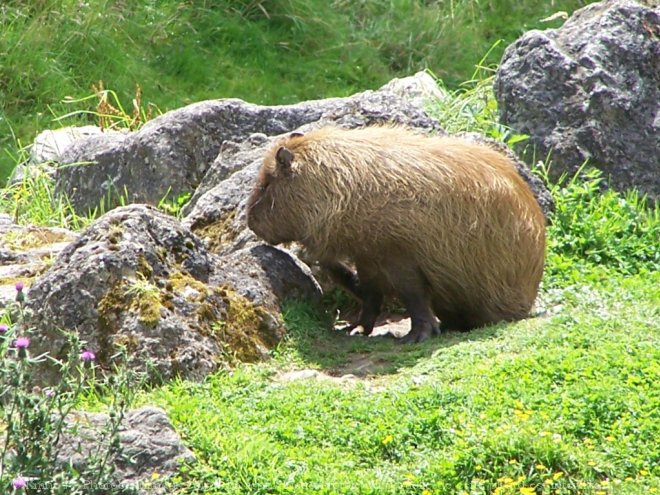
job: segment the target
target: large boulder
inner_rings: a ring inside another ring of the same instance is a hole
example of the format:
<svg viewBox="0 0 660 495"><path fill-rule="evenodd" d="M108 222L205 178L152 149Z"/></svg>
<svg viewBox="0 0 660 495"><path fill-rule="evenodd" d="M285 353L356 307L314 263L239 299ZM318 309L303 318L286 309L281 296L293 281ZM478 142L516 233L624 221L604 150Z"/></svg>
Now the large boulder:
<svg viewBox="0 0 660 495"><path fill-rule="evenodd" d="M92 137L96 137L102 140L107 139L103 136L121 135L124 131L116 131L91 125L77 127L72 126L46 130L37 135L29 149L28 159L14 168L8 182L9 186L27 179L34 168L36 168L50 176L54 175L56 169L55 164L62 161L63 153L76 142Z"/></svg>
<svg viewBox="0 0 660 495"><path fill-rule="evenodd" d="M175 219L147 205L132 205L113 210L96 221L62 252L52 267L32 285L28 298L26 326L35 329L34 345L36 352L48 352L58 359L66 356L68 341L62 330L76 331L86 347L95 352L102 366L108 365L119 346L127 347L133 365L139 368L148 367L160 379L175 376L199 380L227 361L227 348L234 357L246 361L262 359L283 335L283 327L279 318L280 302L290 297L318 298L320 289L304 267L285 252L273 247L267 253L252 249L228 263L209 252L199 238ZM45 380L56 378L45 371ZM287 279L287 285L277 282L278 278Z"/></svg>
<svg viewBox="0 0 660 495"><path fill-rule="evenodd" d="M561 28L528 32L506 50L497 73L495 88L502 122L529 136L538 156L543 158L550 153L552 161L551 171L555 176L563 172L574 173L585 160L604 171L612 186L621 189L635 187L657 200L660 196L660 36L660 9L645 6L632 0L612 0L590 5L577 11Z"/></svg>
<svg viewBox="0 0 660 495"><path fill-rule="evenodd" d="M309 101L287 106L259 106L236 99L203 101L167 113L150 121L137 132L122 134L104 134L78 140L63 151L56 174L57 190L66 194L74 207L83 212L94 209L103 201L107 210L123 201L156 204L165 197L175 198L184 193L192 193L199 185L225 141L242 141L254 133L277 135L294 130L308 123L323 121L354 127L371 123L412 121L418 127L431 127L440 131L439 124L414 105L388 91L369 91L351 97Z"/></svg>

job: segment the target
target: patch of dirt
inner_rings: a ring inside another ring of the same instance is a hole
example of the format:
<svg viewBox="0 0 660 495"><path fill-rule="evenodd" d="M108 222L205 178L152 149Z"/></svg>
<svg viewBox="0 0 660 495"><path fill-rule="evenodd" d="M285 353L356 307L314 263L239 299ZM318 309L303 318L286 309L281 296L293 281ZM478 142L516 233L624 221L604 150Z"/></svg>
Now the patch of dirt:
<svg viewBox="0 0 660 495"><path fill-rule="evenodd" d="M348 353L346 362L323 373L325 376L337 379L344 379L348 377L355 379L364 379L390 372L392 362L389 352L368 351L370 352ZM380 318L370 336L362 337L360 327L352 331L350 338L358 339L363 338L375 339L392 338L400 338L406 335L410 330L411 321L409 317L405 317L399 314L387 314ZM341 331L343 327L347 326L347 322L343 321L335 325L336 330Z"/></svg>

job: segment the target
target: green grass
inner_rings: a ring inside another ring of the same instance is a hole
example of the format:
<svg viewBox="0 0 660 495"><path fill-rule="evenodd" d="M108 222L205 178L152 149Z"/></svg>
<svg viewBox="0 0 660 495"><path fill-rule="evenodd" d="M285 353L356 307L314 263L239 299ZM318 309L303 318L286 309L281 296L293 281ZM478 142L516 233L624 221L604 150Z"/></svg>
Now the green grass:
<svg viewBox="0 0 660 495"><path fill-rule="evenodd" d="M316 324L317 337L311 340L308 323L289 317L291 336L281 353L271 364L240 367L233 372L216 375L203 384L175 383L149 395L148 400L164 405L187 442L199 455L199 463L182 475L180 493L265 494L404 494L519 493L521 488L534 488L533 493L650 493L660 488L660 395L656 385L660 370L660 275L626 278L611 273L607 284L587 291L577 291L557 314L464 334L452 334L419 346L404 347L391 342L371 342L358 350L352 340L329 334L327 326ZM314 379L285 383L277 377L293 365L312 366L330 374L351 371L347 364L357 352L398 364L366 380L335 382ZM208 481L198 489L192 488L203 479Z"/></svg>
<svg viewBox="0 0 660 495"><path fill-rule="evenodd" d="M100 81L115 91L124 108L131 109L137 83L142 89L144 99L163 111L206 98L237 97L261 104L295 103L301 100L345 95L380 86L392 78L428 68L453 89L472 75L475 65L497 40L503 39L485 62L489 64L498 61L506 45L530 28L557 27L562 21L544 23L540 20L560 10L571 12L591 0L484 0L450 0L442 3L419 0L326 1L322 0L227 0L118 2L110 0L42 0L31 2L8 0L0 8L0 182L7 176L19 158L17 148L30 144L38 131L62 125L98 122L92 113L53 123L54 118L76 110L95 111L95 100L79 100L91 94Z"/></svg>

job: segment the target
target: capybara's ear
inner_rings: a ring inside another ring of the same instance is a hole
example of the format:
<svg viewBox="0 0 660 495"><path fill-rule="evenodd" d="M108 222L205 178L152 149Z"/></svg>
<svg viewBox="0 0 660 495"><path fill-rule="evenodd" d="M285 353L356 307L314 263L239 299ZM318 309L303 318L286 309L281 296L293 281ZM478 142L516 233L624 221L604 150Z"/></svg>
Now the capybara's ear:
<svg viewBox="0 0 660 495"><path fill-rule="evenodd" d="M289 138L293 138L304 137L304 133L298 131L294 131L290 133Z"/></svg>
<svg viewBox="0 0 660 495"><path fill-rule="evenodd" d="M290 171L294 156L290 150L285 147L280 147L276 153L276 161L278 169L284 173L289 173Z"/></svg>

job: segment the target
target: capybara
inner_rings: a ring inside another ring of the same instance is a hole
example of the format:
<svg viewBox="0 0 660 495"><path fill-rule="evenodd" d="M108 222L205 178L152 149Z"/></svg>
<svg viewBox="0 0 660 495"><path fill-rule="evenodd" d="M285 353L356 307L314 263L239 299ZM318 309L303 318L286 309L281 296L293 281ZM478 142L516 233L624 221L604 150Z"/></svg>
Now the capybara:
<svg viewBox="0 0 660 495"><path fill-rule="evenodd" d="M297 240L340 282L363 303L358 323L367 335L372 331L386 293L393 293L405 306L411 318L411 330L403 341L419 342L440 331L436 315L444 328L466 330L501 321L515 321L527 316L536 297L543 270L545 246L545 218L527 183L520 177L510 159L494 149L459 137L426 137L400 127L382 126L351 130L329 127L281 138L266 154L247 207L247 225L259 236L273 245ZM345 262L355 264L356 274Z"/></svg>

